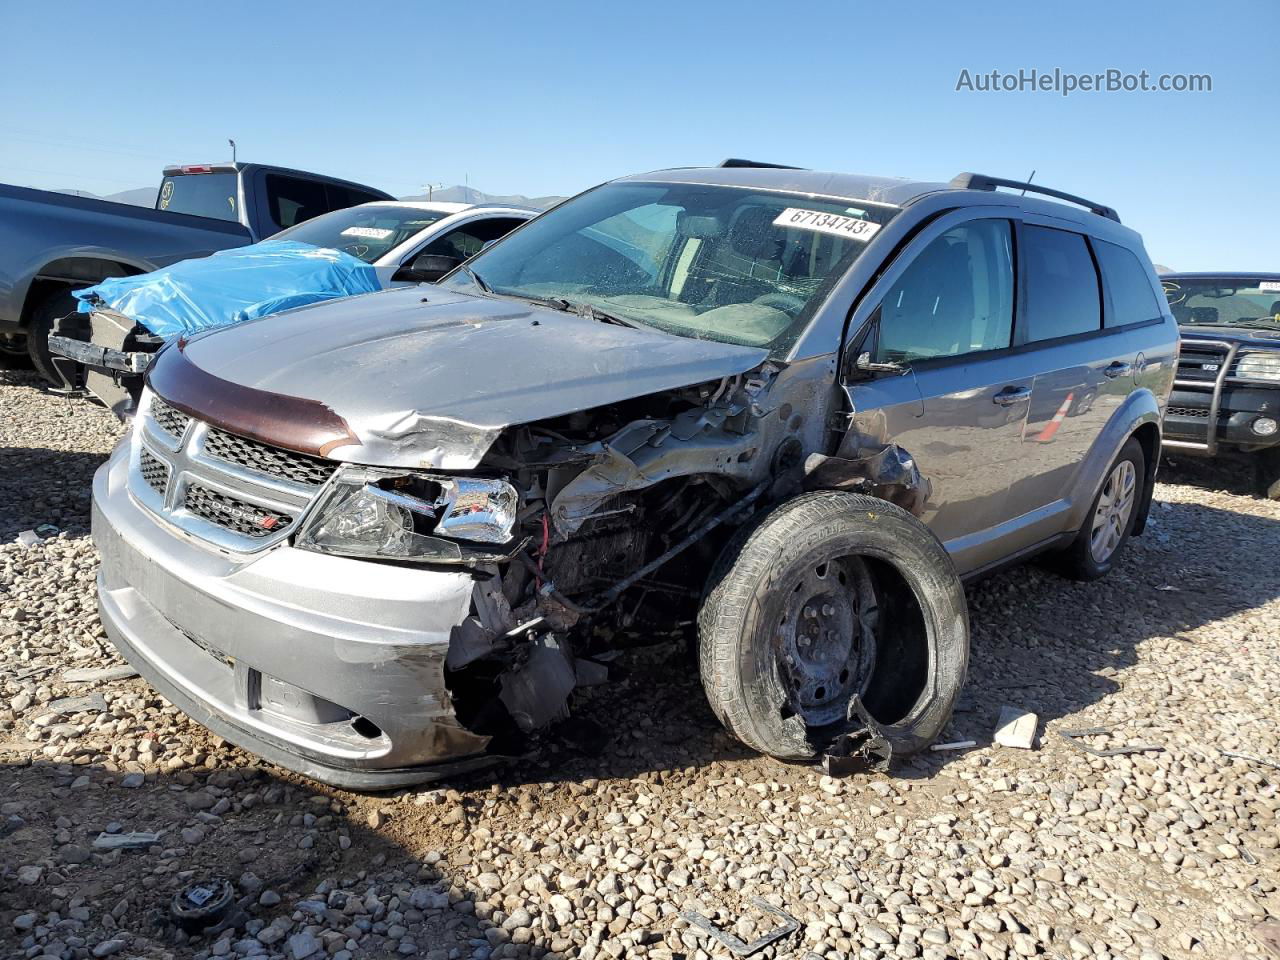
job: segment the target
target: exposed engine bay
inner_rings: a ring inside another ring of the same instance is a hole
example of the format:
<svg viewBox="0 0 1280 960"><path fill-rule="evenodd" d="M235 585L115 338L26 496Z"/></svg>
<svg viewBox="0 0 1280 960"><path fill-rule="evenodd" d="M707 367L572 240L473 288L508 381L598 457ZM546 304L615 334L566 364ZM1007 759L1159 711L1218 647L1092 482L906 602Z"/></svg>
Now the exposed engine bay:
<svg viewBox="0 0 1280 960"><path fill-rule="evenodd" d="M475 579L470 614L452 633L444 674L459 722L474 732L494 738L492 751L514 750L520 737L567 717L569 696L576 686L605 682L610 671L604 659L621 647L668 637L693 623L709 569L733 532L762 507L805 489L806 475L820 476L822 484L874 492L888 499L919 499L923 484L911 459L896 447L879 447L864 460L851 461L803 452L829 448L835 432L814 412L829 409L830 372L816 364L779 365L769 361L751 372L504 429L469 477L444 477L374 467L350 471L346 482L410 510L417 561L467 565ZM468 516L496 522L510 512L501 544L476 524L468 534ZM790 402L774 408L769 399L780 378L789 381L781 395L808 400L802 416ZM303 534L315 549L324 549L324 531Z"/></svg>

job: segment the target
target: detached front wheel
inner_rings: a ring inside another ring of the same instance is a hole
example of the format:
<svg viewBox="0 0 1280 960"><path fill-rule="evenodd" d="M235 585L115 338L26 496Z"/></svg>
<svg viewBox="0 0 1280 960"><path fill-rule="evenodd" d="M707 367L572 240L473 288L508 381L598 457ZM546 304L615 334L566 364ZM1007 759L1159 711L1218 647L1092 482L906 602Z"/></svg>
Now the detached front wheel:
<svg viewBox="0 0 1280 960"><path fill-rule="evenodd" d="M812 757L846 729L850 702L857 695L893 745L896 754L908 754L929 745L944 728L964 681L968 655L967 607L963 589L948 554L931 531L909 513L885 501L846 492L819 492L798 496L767 513L730 542L712 574L699 617L699 660L704 689L715 714L736 737L755 750L783 759Z"/></svg>

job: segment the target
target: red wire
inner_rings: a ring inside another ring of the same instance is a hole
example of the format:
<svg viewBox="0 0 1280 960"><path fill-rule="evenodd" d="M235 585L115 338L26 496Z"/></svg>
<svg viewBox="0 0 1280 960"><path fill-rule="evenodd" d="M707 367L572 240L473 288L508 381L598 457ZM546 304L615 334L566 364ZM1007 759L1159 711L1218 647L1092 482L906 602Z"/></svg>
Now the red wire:
<svg viewBox="0 0 1280 960"><path fill-rule="evenodd" d="M545 558L549 548L549 516L545 511L542 517L542 542L537 552L538 558L538 568L541 573ZM541 578L536 578L536 587L541 590L542 583Z"/></svg>

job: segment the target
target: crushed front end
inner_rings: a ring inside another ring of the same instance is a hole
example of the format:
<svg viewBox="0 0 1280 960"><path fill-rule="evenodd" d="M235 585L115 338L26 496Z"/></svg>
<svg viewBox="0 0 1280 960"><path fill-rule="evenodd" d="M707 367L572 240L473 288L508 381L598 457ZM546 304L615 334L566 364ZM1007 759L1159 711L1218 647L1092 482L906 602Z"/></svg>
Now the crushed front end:
<svg viewBox="0 0 1280 960"><path fill-rule="evenodd" d="M321 455L322 437L290 438L291 445L318 444L309 454L260 438L279 403L235 409L226 396L194 409L190 376L180 388L161 364L151 386L171 392L145 391L130 434L94 479L94 537L101 554L100 611L109 637L158 691L212 731L280 765L328 783L355 789L388 788L473 769L522 751L527 736L566 717L573 688L608 678L603 652L693 616L706 572L727 535L784 481L798 485L803 459L825 429L822 422L767 400L780 376L789 396L816 399L828 385L826 362L783 370L768 362L740 374L485 433L470 449L488 448L466 469L361 465ZM422 424L394 439L410 463L424 460L413 444L439 447L442 427Z"/></svg>

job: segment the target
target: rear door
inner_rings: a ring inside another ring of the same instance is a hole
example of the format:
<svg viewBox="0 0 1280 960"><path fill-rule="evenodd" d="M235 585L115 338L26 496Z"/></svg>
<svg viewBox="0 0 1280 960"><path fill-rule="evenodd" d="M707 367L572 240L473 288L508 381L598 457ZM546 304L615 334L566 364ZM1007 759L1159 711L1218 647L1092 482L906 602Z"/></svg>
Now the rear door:
<svg viewBox="0 0 1280 960"><path fill-rule="evenodd" d="M1008 219L978 210L946 215L915 239L869 294L876 307L870 336L852 352L866 351L874 363L901 365L904 373L862 373L852 368L845 377L854 416L838 455L852 459L867 455L884 443L897 443L911 456L932 490L921 517L945 543L962 573L981 566L1000 553L998 537L1032 391L1032 382L1012 349L1015 291L1012 224Z"/></svg>
<svg viewBox="0 0 1280 960"><path fill-rule="evenodd" d="M1123 331L1103 326L1108 307L1091 239L1061 221L1027 215L1017 227L1022 297L1019 326L1014 338L1025 370L1035 377L1019 461L1009 489L1006 508L1011 518L1007 546L1013 551L1031 547L1063 532L1067 513L1078 497L1091 497L1094 491L1077 489L1085 460L1110 418L1132 390L1139 361L1132 343Z"/></svg>

